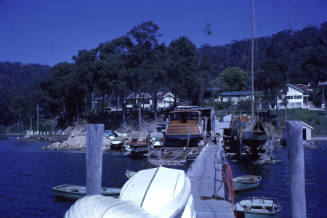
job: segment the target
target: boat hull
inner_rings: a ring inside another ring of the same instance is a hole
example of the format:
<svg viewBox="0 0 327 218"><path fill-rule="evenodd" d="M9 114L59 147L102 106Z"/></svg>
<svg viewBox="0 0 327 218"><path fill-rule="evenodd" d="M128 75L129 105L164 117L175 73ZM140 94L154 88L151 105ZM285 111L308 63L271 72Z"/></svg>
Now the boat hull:
<svg viewBox="0 0 327 218"><path fill-rule="evenodd" d="M249 183L233 182L234 190L237 192L246 190L253 189L259 186L260 184L260 182L248 184Z"/></svg>
<svg viewBox="0 0 327 218"><path fill-rule="evenodd" d="M243 200L239 202L236 204L236 208L237 212L240 217L251 218L264 218L279 217L279 213L281 209L280 205L276 199L268 198L260 197L262 198L255 197L251 197L253 198L248 198L247 200Z"/></svg>
<svg viewBox="0 0 327 218"><path fill-rule="evenodd" d="M279 214L275 213L277 214L263 214L247 213L245 211L244 216L246 218L276 218L280 217Z"/></svg>
<svg viewBox="0 0 327 218"><path fill-rule="evenodd" d="M202 139L202 135L198 134L200 135L189 135L191 136L185 135L166 135L164 144L166 145L164 146L182 147L183 147L187 146L187 142L189 137L189 146L192 147L197 146L201 139Z"/></svg>

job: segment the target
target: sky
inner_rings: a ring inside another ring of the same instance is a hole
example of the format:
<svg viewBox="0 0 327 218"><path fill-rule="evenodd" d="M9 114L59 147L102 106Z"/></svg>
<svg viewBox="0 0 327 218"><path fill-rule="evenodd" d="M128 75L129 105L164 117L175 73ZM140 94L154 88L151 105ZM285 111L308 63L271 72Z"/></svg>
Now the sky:
<svg viewBox="0 0 327 218"><path fill-rule="evenodd" d="M124 35L135 26L150 20L159 26L159 32L163 35L158 39L168 45L173 40L177 39L181 36L186 36L198 47L204 44L215 45L223 45L233 41L251 38L251 0L140 0L0 0L0 61L6 61L28 63L35 63L52 65L64 61L72 62L72 56L76 55L79 50L96 48L99 44ZM255 0L255 37L268 36L284 29L300 29L309 25L318 25L327 20L327 0ZM210 24L211 35L205 34L206 24Z"/></svg>

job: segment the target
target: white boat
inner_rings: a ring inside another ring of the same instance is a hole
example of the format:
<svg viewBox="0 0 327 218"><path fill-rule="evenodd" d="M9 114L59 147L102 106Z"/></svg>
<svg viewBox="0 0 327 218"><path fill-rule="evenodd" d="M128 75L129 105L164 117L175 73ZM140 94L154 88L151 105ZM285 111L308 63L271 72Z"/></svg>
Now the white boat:
<svg viewBox="0 0 327 218"><path fill-rule="evenodd" d="M64 185L59 185L52 188L52 189L57 197L58 196L70 199L78 199L83 197L86 196L86 187L77 185L63 184ZM120 194L121 189L119 188L114 188L102 187L101 194L105 196L110 196L118 198Z"/></svg>
<svg viewBox="0 0 327 218"><path fill-rule="evenodd" d="M245 176L241 176L233 178L233 181L234 191L237 191L235 192L246 190L255 188L260 185L262 178L261 176L251 175L243 175Z"/></svg>
<svg viewBox="0 0 327 218"><path fill-rule="evenodd" d="M139 171L124 184L119 199L113 199L109 197L95 196L88 196L79 200L67 211L65 216L66 218L81 217L119 217L130 218L139 217L180 218L196 218L196 213L194 207L193 198L191 194L191 184L189 179L183 170L172 169L163 167L158 167Z"/></svg>
<svg viewBox="0 0 327 218"><path fill-rule="evenodd" d="M268 218L274 217L278 217L280 210L281 212L281 207L279 203L276 199L272 198L260 197L252 197L245 200L243 200L237 203L236 206L237 213L244 213L244 217L247 218L263 218L270 217Z"/></svg>
<svg viewBox="0 0 327 218"><path fill-rule="evenodd" d="M138 172L127 170L125 172L126 177L129 178L130 178Z"/></svg>
<svg viewBox="0 0 327 218"><path fill-rule="evenodd" d="M150 141L152 146L155 147L162 147L163 145L164 138L163 133L159 132L151 132L150 135Z"/></svg>

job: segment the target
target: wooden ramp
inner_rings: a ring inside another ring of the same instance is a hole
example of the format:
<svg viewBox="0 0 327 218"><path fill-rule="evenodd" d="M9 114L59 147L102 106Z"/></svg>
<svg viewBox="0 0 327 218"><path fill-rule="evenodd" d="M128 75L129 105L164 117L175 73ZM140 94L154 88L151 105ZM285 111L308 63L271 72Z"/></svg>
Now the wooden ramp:
<svg viewBox="0 0 327 218"><path fill-rule="evenodd" d="M212 218L210 217L234 218L233 208L231 203L225 200L217 200L212 198L215 191L215 186L217 191L216 195L223 199L224 197L224 185L220 182L222 179L222 167L221 154L222 150L220 142L217 144L209 143L201 152L199 156L195 160L192 164L187 173L187 174L191 181L192 195L193 195L196 213L196 218ZM203 200L200 198L207 198L207 200ZM215 177L217 181L215 185Z"/></svg>

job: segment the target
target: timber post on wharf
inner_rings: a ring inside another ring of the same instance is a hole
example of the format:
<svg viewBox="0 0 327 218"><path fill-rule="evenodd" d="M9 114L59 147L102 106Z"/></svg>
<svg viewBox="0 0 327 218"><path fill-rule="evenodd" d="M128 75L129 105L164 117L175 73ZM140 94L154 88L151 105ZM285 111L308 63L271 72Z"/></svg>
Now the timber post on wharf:
<svg viewBox="0 0 327 218"><path fill-rule="evenodd" d="M303 142L303 138L302 121L287 121L286 130L286 136L288 151L289 166L290 182L291 206L292 218L306 218L306 208L305 185L305 174L304 159Z"/></svg>
<svg viewBox="0 0 327 218"><path fill-rule="evenodd" d="M101 189L102 169L102 150L103 142L104 128L104 124L87 124L86 151L86 195L92 195L101 194Z"/></svg>

